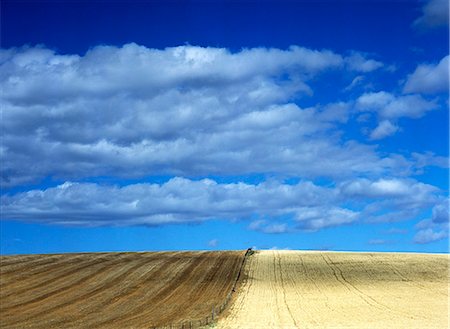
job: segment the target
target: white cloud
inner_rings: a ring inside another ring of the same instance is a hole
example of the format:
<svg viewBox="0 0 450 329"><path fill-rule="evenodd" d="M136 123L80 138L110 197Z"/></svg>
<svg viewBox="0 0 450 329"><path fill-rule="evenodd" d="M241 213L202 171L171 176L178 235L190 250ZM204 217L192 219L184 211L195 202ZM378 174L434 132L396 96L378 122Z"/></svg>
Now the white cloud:
<svg viewBox="0 0 450 329"><path fill-rule="evenodd" d="M169 48L163 50L151 49L131 43L119 48L112 46L97 46L83 56L65 55L57 55L53 51L43 48L25 48L3 51L4 62L2 66L2 72L7 78L3 90L3 97L12 103L43 104L65 101L81 97L110 96L116 94L131 94L142 99L149 98L171 88L188 89L198 89L202 87L225 87L248 80L259 83L266 82L265 78L282 74L314 74L327 69L340 67L344 62L343 57L328 50L319 51L293 46L286 50L259 48L245 49L235 54L223 48L184 46Z"/></svg>
<svg viewBox="0 0 450 329"><path fill-rule="evenodd" d="M373 71L379 68L383 67L383 63L380 62L372 59L367 59L365 55L361 53L357 52L353 52L351 55L345 58L345 61L349 69L354 71L361 72L365 73Z"/></svg>
<svg viewBox="0 0 450 329"><path fill-rule="evenodd" d="M316 231L324 228L351 224L377 215L381 208L384 216L401 217L405 210L421 211L436 204L439 190L432 186L412 180L363 180L351 181L335 187L320 186L308 181L302 181L294 185L273 181L267 181L259 184L239 183L218 183L212 179L193 180L177 177L161 184L144 183L127 185L123 187L90 183L75 183L67 182L56 187L19 193L12 195L3 195L1 199L3 219L28 221L62 225L83 226L113 226L158 225L198 222L214 219L231 220L250 220L249 229L260 231L266 233L283 233L297 230ZM438 207L435 214L441 214Z"/></svg>
<svg viewBox="0 0 450 329"><path fill-rule="evenodd" d="M364 111L372 111L386 106L390 103L395 100L395 96L390 93L383 91L373 93L366 93L361 96L357 99L357 106L359 110Z"/></svg>
<svg viewBox="0 0 450 329"><path fill-rule="evenodd" d="M432 212L432 219L433 223L438 224L448 223L449 221L450 214L449 207L449 200L447 199L441 203L433 207Z"/></svg>
<svg viewBox="0 0 450 329"><path fill-rule="evenodd" d="M327 50L319 51L294 46L286 50L259 48L247 49L234 53L226 49L183 46L160 50L129 44L120 48L109 46L95 47L83 56L73 55L59 55L46 48L25 48L2 50L0 72L3 78L2 109L2 186L11 186L38 181L50 176L63 180L77 180L81 178L99 176L131 177L135 178L154 175L204 176L213 174L238 175L253 173L280 173L303 177L327 176L331 177L385 173L399 168L390 155L382 159L372 147L352 141L343 142L336 130L336 125L347 120L349 107L344 102L302 109L290 101L294 98L311 93L309 82L323 71L346 68L346 58ZM358 65L367 66L360 55Z"/></svg>
<svg viewBox="0 0 450 329"><path fill-rule="evenodd" d="M414 21L414 26L421 29L428 29L449 25L449 4L448 0L427 0L424 5L422 9L423 12L421 17Z"/></svg>
<svg viewBox="0 0 450 329"><path fill-rule="evenodd" d="M425 244L441 240L448 237L448 232L443 230L439 231L435 231L432 229L426 229L418 231L414 238L414 242L418 244Z"/></svg>
<svg viewBox="0 0 450 329"><path fill-rule="evenodd" d="M2 196L2 218L65 225L92 226L117 225L158 225L205 221L215 218L227 220L246 219L251 221L249 228L268 233L284 233L300 229L311 231L373 219L395 220L410 219L420 211L435 204L438 191L429 185L402 178L414 172L416 163L426 166L443 160L428 154L414 156L410 159L395 154L379 155L375 147L342 138L339 125L347 122L353 102L339 102L302 108L293 102L300 97L313 94L310 84L327 70L346 70L366 73L381 67L382 63L367 59L365 55L353 52L349 58L327 50L319 51L298 47L285 50L260 48L247 49L234 53L226 49L185 46L157 50L130 44L119 48L107 46L96 47L84 55L59 55L44 47L0 50L0 73L3 79L2 108L2 186L13 186L38 181L50 176L59 180L82 180L99 176L118 178L139 178L159 175L193 177L257 174L302 178L300 183L292 185L269 181L255 185L243 183L220 184L212 180L195 180L177 177L163 184L134 184L121 187L88 183L66 183L57 187ZM373 138L391 135L399 117L417 118L436 106L419 95L396 96L386 92L364 94L358 99L357 108L364 113L377 113L381 128L371 133ZM317 186L311 180L316 178L330 178L336 185L331 187ZM383 119L392 125L383 128Z"/></svg>
<svg viewBox="0 0 450 329"><path fill-rule="evenodd" d="M275 234L286 233L293 230L289 228L289 227L287 223L276 223L278 222L272 223L268 220L264 220L258 219L260 220L256 220L252 221L248 227L251 230L257 231L269 234Z"/></svg>
<svg viewBox="0 0 450 329"><path fill-rule="evenodd" d="M272 217L295 212L296 208L307 205L318 205L329 197L329 189L306 182L301 182L295 185L286 185L274 182L267 182L256 185L242 183L220 184L208 179L197 181L176 177L163 184L135 184L121 187L88 183L66 183L56 187L43 190L34 190L17 194L13 196L2 196L2 218L19 219L70 225L100 226L105 225L154 225L190 222L199 222L213 218L234 220L250 217L256 214Z"/></svg>
<svg viewBox="0 0 450 329"><path fill-rule="evenodd" d="M341 193L347 196L354 197L370 198L399 197L411 196L413 194L427 195L432 192L436 191L436 188L431 185L426 184L409 179L399 179L396 178L392 179L380 179L375 181L371 181L367 179L358 179L347 182L343 182L339 186Z"/></svg>
<svg viewBox="0 0 450 329"><path fill-rule="evenodd" d="M345 209L337 207L323 206L319 207L314 207L302 208L297 211L296 218L297 224L299 228L311 231L315 231L323 228L332 227L350 224L358 220L359 218L359 213L349 209Z"/></svg>
<svg viewBox="0 0 450 329"><path fill-rule="evenodd" d="M437 187L410 179L387 178L375 180L358 179L338 184L338 194L342 201L352 205L353 208L359 209L360 217L366 222L374 223L383 222L396 222L414 219L423 212L438 204L442 193Z"/></svg>
<svg viewBox="0 0 450 329"><path fill-rule="evenodd" d="M388 120L382 120L378 125L370 134L370 138L373 140L381 139L394 134L400 129L397 125L393 124Z"/></svg>
<svg viewBox="0 0 450 329"><path fill-rule="evenodd" d="M360 75L357 75L348 86L344 88L344 91L349 91L351 90L362 83L364 80L365 79L364 76Z"/></svg>
<svg viewBox="0 0 450 329"><path fill-rule="evenodd" d="M444 168L449 168L450 163L448 157L438 156L437 156L431 152L421 153L413 152L411 155L416 167L418 168L422 168L428 166L434 166Z"/></svg>
<svg viewBox="0 0 450 329"><path fill-rule="evenodd" d="M209 241L208 240L208 245L209 247L213 247L214 248L218 246L219 242L219 240L217 239L213 239Z"/></svg>
<svg viewBox="0 0 450 329"><path fill-rule="evenodd" d="M440 202L436 203L432 209L432 216L417 223L414 227L418 230L414 238L414 242L419 244L423 244L430 243L436 241L441 240L448 237L449 229L450 214L449 207L449 198L443 198Z"/></svg>
<svg viewBox="0 0 450 329"><path fill-rule="evenodd" d="M424 116L427 112L438 108L436 101L430 101L417 94L411 95L395 96L394 94L383 91L377 92L365 93L358 98L355 103L356 110L362 112L376 112L378 119L378 124L376 128L370 132L370 138L375 140L384 138L393 135L401 128L395 124L396 120L403 118L412 118L416 119Z"/></svg>
<svg viewBox="0 0 450 329"><path fill-rule="evenodd" d="M443 92L448 92L449 88L449 56L447 55L437 64L423 64L418 66L414 72L410 75L408 77L403 90L406 93L420 93L433 94Z"/></svg>
<svg viewBox="0 0 450 329"><path fill-rule="evenodd" d="M343 123L347 122L349 116L350 108L350 104L342 102L335 103L329 104L323 107L322 111L316 113L316 120L327 122L336 122Z"/></svg>
<svg viewBox="0 0 450 329"><path fill-rule="evenodd" d="M382 91L374 93L365 93L358 98L356 102L357 109L361 111L374 111L383 119L396 119L404 117L413 118L420 118L427 112L437 108L437 104L433 101L429 101L418 95L394 96L393 94Z"/></svg>

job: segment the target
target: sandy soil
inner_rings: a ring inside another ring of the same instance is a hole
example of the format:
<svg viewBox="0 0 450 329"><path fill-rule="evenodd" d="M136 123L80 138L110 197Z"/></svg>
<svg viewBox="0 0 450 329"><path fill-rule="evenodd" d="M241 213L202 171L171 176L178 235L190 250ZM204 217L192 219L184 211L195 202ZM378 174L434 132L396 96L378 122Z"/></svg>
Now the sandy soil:
<svg viewBox="0 0 450 329"><path fill-rule="evenodd" d="M276 251L259 251L248 259L246 269L248 278L243 284L226 317L219 321L217 328L221 329L292 328L409 328L448 328L448 319L449 255L382 253L355 253Z"/></svg>
<svg viewBox="0 0 450 329"><path fill-rule="evenodd" d="M0 328L91 328L150 328L178 322L202 319L211 313L213 306L220 305L231 290L245 252L183 252L151 253L99 253L13 256L0 258Z"/></svg>

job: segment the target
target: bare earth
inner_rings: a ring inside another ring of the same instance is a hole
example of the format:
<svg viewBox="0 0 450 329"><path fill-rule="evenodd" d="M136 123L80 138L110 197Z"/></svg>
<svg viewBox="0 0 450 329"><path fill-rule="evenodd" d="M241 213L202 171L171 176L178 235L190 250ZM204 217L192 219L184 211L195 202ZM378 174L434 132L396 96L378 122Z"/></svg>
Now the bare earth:
<svg viewBox="0 0 450 329"><path fill-rule="evenodd" d="M98 253L12 256L0 257L0 328L90 328L150 328L185 321L202 319L212 313L211 308L222 303L231 290L245 254L240 250L230 252L175 252L135 253Z"/></svg>
<svg viewBox="0 0 450 329"><path fill-rule="evenodd" d="M448 320L449 255L389 253L351 253L284 251L260 251L250 257L246 265L247 279L241 287L234 303L226 316L220 320L217 327L221 329L294 328L420 328L449 328Z"/></svg>

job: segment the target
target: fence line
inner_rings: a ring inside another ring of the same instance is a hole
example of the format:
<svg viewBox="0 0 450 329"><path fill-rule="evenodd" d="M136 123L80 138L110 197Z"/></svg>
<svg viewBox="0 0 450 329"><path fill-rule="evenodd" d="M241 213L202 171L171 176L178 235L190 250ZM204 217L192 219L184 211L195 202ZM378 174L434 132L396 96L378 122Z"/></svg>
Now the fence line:
<svg viewBox="0 0 450 329"><path fill-rule="evenodd" d="M198 329L214 323L217 318L226 308L231 299L233 294L236 290L237 285L243 271L245 263L247 259L253 252L253 248L248 248L245 253L232 287L231 291L227 295L223 303L218 307L212 306L211 314L202 319L186 321L179 323L174 323L161 327L162 326L154 327L149 327L149 329Z"/></svg>

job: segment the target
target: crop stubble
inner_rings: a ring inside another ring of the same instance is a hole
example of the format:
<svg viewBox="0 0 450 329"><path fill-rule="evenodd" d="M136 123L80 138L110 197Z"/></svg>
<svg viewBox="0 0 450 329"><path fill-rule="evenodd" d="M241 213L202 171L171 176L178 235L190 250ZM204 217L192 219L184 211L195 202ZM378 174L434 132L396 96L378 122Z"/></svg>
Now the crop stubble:
<svg viewBox="0 0 450 329"><path fill-rule="evenodd" d="M326 252L274 251L260 251L249 258L246 268L247 277L226 316L219 321L218 328L222 329L289 328L420 328L448 328L448 317L449 255L386 253L348 253Z"/></svg>
<svg viewBox="0 0 450 329"><path fill-rule="evenodd" d="M147 328L203 318L211 313L212 308L222 304L232 287L244 255L242 251L228 251L226 252L177 252L133 253L98 253L14 256L2 257L0 269L0 328Z"/></svg>

